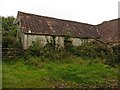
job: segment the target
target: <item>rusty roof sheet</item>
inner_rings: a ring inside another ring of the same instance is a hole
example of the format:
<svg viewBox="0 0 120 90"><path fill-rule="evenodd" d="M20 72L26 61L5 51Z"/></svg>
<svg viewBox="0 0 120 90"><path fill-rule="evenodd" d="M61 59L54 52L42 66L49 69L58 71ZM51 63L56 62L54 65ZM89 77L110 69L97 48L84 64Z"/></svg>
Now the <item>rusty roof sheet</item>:
<svg viewBox="0 0 120 90"><path fill-rule="evenodd" d="M96 26L98 26L98 30L101 36L100 39L105 42L110 43L115 43L120 42L120 19L113 19L115 20L106 21L98 25Z"/></svg>
<svg viewBox="0 0 120 90"><path fill-rule="evenodd" d="M74 37L87 38L98 38L99 36L98 32L97 31L95 26L93 25L82 23L77 22L73 21L63 20L50 17L43 16L31 14L22 12L18 12L18 16L16 16L20 19L21 25L21 29L23 33L39 34L50 35L56 35L65 36L65 35Z"/></svg>

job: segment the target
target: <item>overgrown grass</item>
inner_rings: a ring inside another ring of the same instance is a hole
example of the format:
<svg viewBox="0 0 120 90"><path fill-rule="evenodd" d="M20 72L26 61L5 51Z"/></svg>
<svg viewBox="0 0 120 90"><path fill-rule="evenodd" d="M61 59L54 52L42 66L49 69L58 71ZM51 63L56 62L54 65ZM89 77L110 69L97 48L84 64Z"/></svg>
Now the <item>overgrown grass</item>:
<svg viewBox="0 0 120 90"><path fill-rule="evenodd" d="M29 62L26 61L25 63L24 58L19 58L18 60L8 61L3 61L3 88L85 88L92 87L90 88L103 87L117 87L118 77L118 69L117 67L115 68L109 66L102 63L98 60L87 60L89 59L84 60L79 57L69 58L65 60L61 61L55 60L57 61L53 61L36 57L31 57L30 59L29 57Z"/></svg>

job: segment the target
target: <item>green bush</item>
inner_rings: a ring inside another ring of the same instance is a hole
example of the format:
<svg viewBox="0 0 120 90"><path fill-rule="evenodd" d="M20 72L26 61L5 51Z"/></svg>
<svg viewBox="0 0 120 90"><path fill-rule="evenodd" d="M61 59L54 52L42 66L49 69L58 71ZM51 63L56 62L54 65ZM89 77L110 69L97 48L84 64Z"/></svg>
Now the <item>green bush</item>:
<svg viewBox="0 0 120 90"><path fill-rule="evenodd" d="M83 58L87 58L91 59L89 58L93 59L100 58L104 60L104 63L108 64L112 66L114 66L116 64L120 63L120 61L118 57L119 57L120 53L119 54L120 49L120 45L119 45L112 47L113 46L108 47L107 45L100 42L94 41L90 41L92 42L88 42L81 44L81 45L76 47L76 46L69 47L69 49L67 49L67 50L76 56L79 56Z"/></svg>
<svg viewBox="0 0 120 90"><path fill-rule="evenodd" d="M93 41L91 42L87 42L79 46L73 46L69 49L69 53L70 52L77 56L89 58L95 58L99 57L104 58L104 56L106 52L106 47L102 44L98 42Z"/></svg>
<svg viewBox="0 0 120 90"><path fill-rule="evenodd" d="M120 64L120 57L119 59L120 53L119 54L120 49L120 45L115 45L117 46L114 46L110 48L109 47L105 58L105 62L110 65L113 66L115 66L115 64Z"/></svg>
<svg viewBox="0 0 120 90"><path fill-rule="evenodd" d="M70 46L66 48L62 49L64 48L58 49L60 50L54 49L54 47L51 43L47 43L43 48L38 41L35 42L33 42L29 49L26 51L25 56L26 60L31 56L29 55L34 56L36 56L42 58L43 58L43 62L45 59L54 60L60 60L69 59L71 57L76 57L76 56L78 57L92 59L90 60L94 59L94 60L98 58L102 58L100 60L104 59L102 60L104 60L106 64L108 64L112 66L117 63L120 62L120 60L118 58L118 50L120 50L120 46L114 47L112 48L113 52L111 54L111 48L108 48L105 44L95 41L88 42L84 43L79 46ZM96 62L98 62L97 60Z"/></svg>
<svg viewBox="0 0 120 90"><path fill-rule="evenodd" d="M27 54L31 54L33 56L41 56L42 54L42 47L41 47L39 42L37 40L36 42L32 42L32 44L29 48L27 52L30 52Z"/></svg>
<svg viewBox="0 0 120 90"><path fill-rule="evenodd" d="M21 47L18 41L17 40L17 31L18 27L17 29L17 24L14 23L16 19L12 16L8 16L10 17L2 17L2 31L1 29L2 33L2 37L3 35L2 40L2 47L5 48L14 48Z"/></svg>
<svg viewBox="0 0 120 90"><path fill-rule="evenodd" d="M9 36L3 36L2 40L2 44L3 48L10 48L17 47L17 43L18 43L15 37Z"/></svg>
<svg viewBox="0 0 120 90"><path fill-rule="evenodd" d="M70 53L63 49L62 48L58 50L55 50L52 44L51 43L47 43L43 48L38 41L34 42L33 42L31 46L30 45L29 49L24 52L25 58L26 61L30 56L36 56L44 59L55 60L60 60L67 59L67 58L72 56L71 53Z"/></svg>

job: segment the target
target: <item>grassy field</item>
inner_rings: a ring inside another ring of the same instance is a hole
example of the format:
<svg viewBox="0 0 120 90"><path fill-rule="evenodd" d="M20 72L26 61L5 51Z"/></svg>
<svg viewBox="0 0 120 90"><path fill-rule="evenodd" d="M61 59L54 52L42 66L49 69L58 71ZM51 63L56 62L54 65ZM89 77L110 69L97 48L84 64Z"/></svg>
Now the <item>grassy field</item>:
<svg viewBox="0 0 120 90"><path fill-rule="evenodd" d="M20 58L16 60L8 61L3 61L3 78L3 88L86 88L107 87L117 87L118 79L118 68L116 67L113 68L100 62L100 60L84 60L78 57L75 57L74 59L59 61L55 61L43 60L40 58L31 57L30 60L25 62L23 58Z"/></svg>

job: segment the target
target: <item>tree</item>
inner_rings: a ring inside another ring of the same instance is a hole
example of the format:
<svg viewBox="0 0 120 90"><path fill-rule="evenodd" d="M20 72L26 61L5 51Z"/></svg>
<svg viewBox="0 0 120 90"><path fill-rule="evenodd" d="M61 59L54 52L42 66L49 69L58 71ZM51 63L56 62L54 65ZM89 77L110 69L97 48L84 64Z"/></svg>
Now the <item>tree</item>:
<svg viewBox="0 0 120 90"><path fill-rule="evenodd" d="M16 19L12 16L8 16L10 17L2 17L2 26L3 36L6 36L11 35L12 37L16 37L17 31L17 25L15 24L14 23Z"/></svg>
<svg viewBox="0 0 120 90"><path fill-rule="evenodd" d="M10 17L2 17L2 37L3 35L2 40L2 46L8 48L6 47L10 47L14 46L15 43L16 45L17 40L16 42L17 30L17 25L14 23L16 19L12 16L8 16Z"/></svg>

